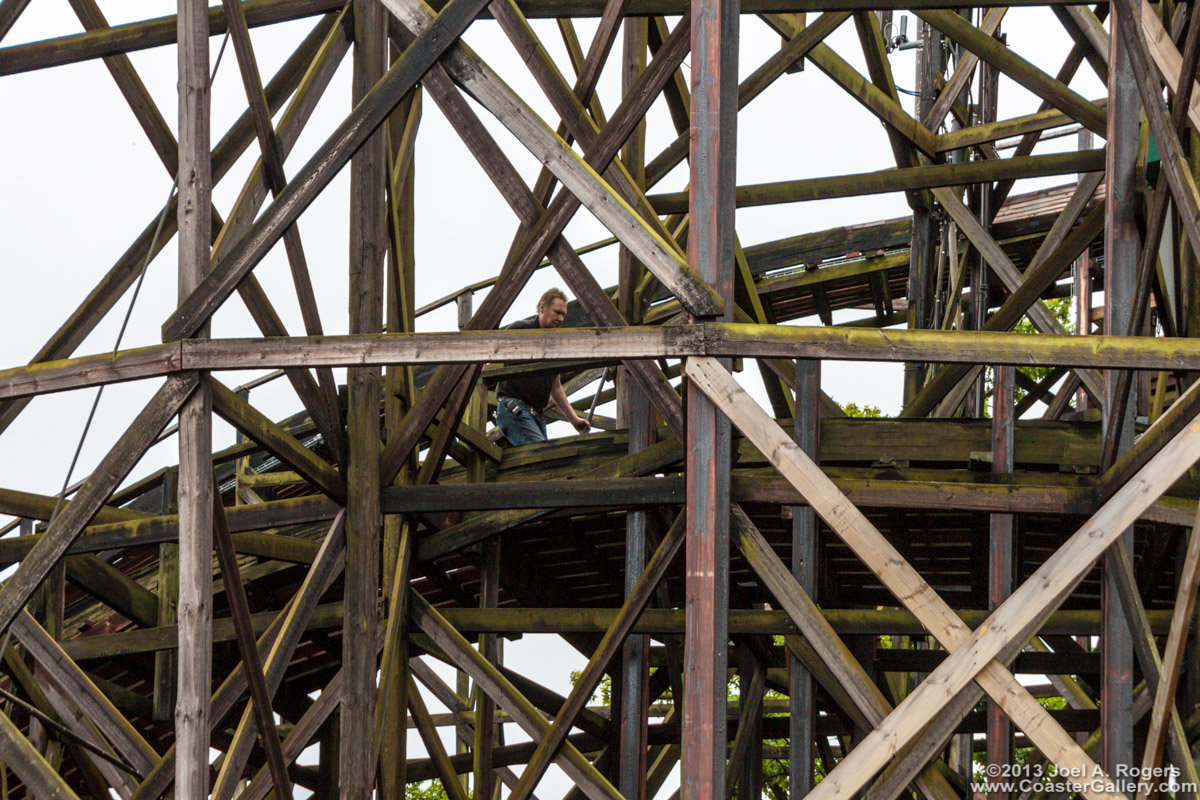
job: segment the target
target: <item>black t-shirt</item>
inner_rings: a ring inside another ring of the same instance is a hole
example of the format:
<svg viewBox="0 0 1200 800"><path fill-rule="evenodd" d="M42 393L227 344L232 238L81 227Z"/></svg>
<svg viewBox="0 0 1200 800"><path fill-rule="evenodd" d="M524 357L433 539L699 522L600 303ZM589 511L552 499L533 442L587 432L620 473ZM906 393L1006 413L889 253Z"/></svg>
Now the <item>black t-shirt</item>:
<svg viewBox="0 0 1200 800"><path fill-rule="evenodd" d="M533 376L509 379L500 382L497 387L497 397L510 396L527 403L532 408L539 411L549 405L551 388L555 378L556 374L544 374ZM536 317L531 320L522 320L505 327L509 330L530 329L536 329L541 328Z"/></svg>

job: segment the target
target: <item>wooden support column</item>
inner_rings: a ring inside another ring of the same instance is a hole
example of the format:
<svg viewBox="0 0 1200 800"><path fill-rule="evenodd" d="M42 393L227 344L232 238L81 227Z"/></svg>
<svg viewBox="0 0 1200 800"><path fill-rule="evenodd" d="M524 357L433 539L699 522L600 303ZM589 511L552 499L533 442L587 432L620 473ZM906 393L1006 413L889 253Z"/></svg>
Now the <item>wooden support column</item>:
<svg viewBox="0 0 1200 800"><path fill-rule="evenodd" d="M814 777L814 757L816 710L813 676L794 654L789 659L789 794L795 800L804 797L812 789ZM800 448L816 460L819 449L820 399L820 360L805 359L796 361L794 438ZM793 508L792 537L792 575L810 598L817 599L817 526L815 513L810 505Z"/></svg>
<svg viewBox="0 0 1200 800"><path fill-rule="evenodd" d="M388 626L394 638L393 655L386 648L380 671L379 707L376 712L380 778L378 789L380 800L403 800L406 792L407 726L409 656L407 637L407 571L411 562L412 521L397 514L383 516L383 588L389 616ZM387 272L386 305L387 330L394 332L411 332L414 328L415 252L415 138L422 107L422 91L416 90L389 117L389 198L390 268ZM384 407L385 432L389 437L398 429L416 394L413 370L410 365L389 366L385 378ZM405 462L392 483L407 486L414 480L415 457Z"/></svg>
<svg viewBox="0 0 1200 800"><path fill-rule="evenodd" d="M340 740L341 797L345 800L365 800L371 796L375 781L374 734L376 679L377 602L379 582L379 551L382 522L379 504L381 432L380 427L381 369L373 367L356 367L348 369L348 446L345 589L342 660L344 672ZM378 129L351 158L349 331L353 333L381 333L383 317L383 270L387 244L385 222L386 132ZM352 101L357 105L383 75L386 67L386 15L377 0L354 0L355 39Z"/></svg>
<svg viewBox="0 0 1200 800"><path fill-rule="evenodd" d="M992 419L992 472L1000 474L1012 473L1013 467L1015 366L998 366L994 368ZM1005 601L1014 588L1016 547L1013 514L991 514L990 519L989 576L988 596L989 610L995 610ZM999 765L1003 769L1013 763L1013 750L1012 725L1004 711L994 702L989 701L987 713L987 765ZM994 781L988 792L988 800L1008 800L1011 793L1000 789Z"/></svg>
<svg viewBox="0 0 1200 800"><path fill-rule="evenodd" d="M648 705L649 636L632 634L625 642L621 656L620 705L616 766L616 785L621 794L629 800L646 800ZM649 399L628 367L622 366L618 380L618 424L629 428L629 453L639 452L654 442L654 420ZM649 27L647 18L632 18L624 21L622 88L625 95L634 88L647 63ZM629 597L646 566L647 511L640 509L626 513L625 560L625 596ZM639 324L642 318L641 299L636 290L646 271L627 249L622 248L619 265L619 310L630 324ZM645 121L636 126L622 153L622 159L636 185L645 190Z"/></svg>
<svg viewBox="0 0 1200 800"><path fill-rule="evenodd" d="M977 330L982 329L987 321L989 305L988 294L990 267L988 257L977 248L972 257L970 320L969 328ZM986 124L996 122L998 94L999 72L992 64L980 63L979 68L979 101L975 124ZM990 233L991 222L996 210L993 203L992 183L981 183L975 187L972 209L984 231ZM975 416L984 417L985 394L984 375L982 370L976 380L974 391L968 406L968 413L973 410Z"/></svg>
<svg viewBox="0 0 1200 800"><path fill-rule="evenodd" d="M175 716L176 753L176 797L180 800L201 800L209 795L209 709L211 689L212 543L213 510L211 396L208 380L204 378L179 411L179 463L178 504L179 518L178 683ZM181 304L203 280L210 269L211 217L210 106L209 83L209 20L207 3L200 0L179 0L177 20L178 58L179 169L178 174L178 297ZM195 331L196 338L208 338L209 325L201 325Z"/></svg>
<svg viewBox="0 0 1200 800"><path fill-rule="evenodd" d="M649 636L642 634L630 636L625 643L622 657L621 706L618 753L618 790L629 800L645 800L647 766L648 702ZM629 597L646 566L647 514L644 509L626 513L625 596ZM653 443L654 427L650 405L645 393L634 383L629 396L629 452L639 452Z"/></svg>
<svg viewBox="0 0 1200 800"><path fill-rule="evenodd" d="M1139 236L1136 219L1136 164L1141 110L1133 65L1122 35L1110 36L1108 127L1105 246L1105 334L1125 335L1130 317L1139 252ZM1134 765L1132 703L1133 673L1133 645L1129 621L1120 603L1112 561L1114 555L1105 555L1102 596L1103 630L1101 641L1103 666L1101 704L1103 737L1100 763L1110 775L1121 765ZM1109 426L1107 417L1118 379L1117 371L1105 370L1105 430L1113 430L1120 440L1111 451L1119 455L1132 446L1133 428L1132 405L1127 404L1124 418L1114 429ZM1123 547L1132 560L1132 527L1114 547ZM1122 21L1115 13L1110 23L1115 29Z"/></svg>
<svg viewBox="0 0 1200 800"><path fill-rule="evenodd" d="M750 637L744 637L739 641L738 662L740 718L729 760L730 773L726 778L726 788L732 788L735 776L737 780L737 797L758 798L762 797L763 781L763 703L765 677L767 666L759 661ZM727 792L726 797L732 796L732 792Z"/></svg>
<svg viewBox="0 0 1200 800"><path fill-rule="evenodd" d="M157 587L158 609L157 625L162 626L176 625L179 588L179 550L177 542L159 544L159 561ZM156 651L154 664L153 717L155 721L164 722L172 719L174 714L176 672L178 663L176 649ZM163 475L161 512L165 515L177 514L178 478L178 469L168 469Z"/></svg>
<svg viewBox="0 0 1200 800"><path fill-rule="evenodd" d="M919 206L913 208L912 233L908 290L909 305L908 324L909 329L926 329L935 327L931 316L933 292L934 257L937 235L931 209ZM941 34L921 20L918 24L918 34L925 41L916 60L916 119L926 119L936 99L937 91L934 76L945 67ZM917 393L925 382L926 364L911 362L905 364L903 397L906 405Z"/></svg>
<svg viewBox="0 0 1200 800"><path fill-rule="evenodd" d="M493 750L503 740L499 738L501 728L496 722L496 703L476 684L475 689L474 772L475 800L491 800L498 795ZM501 573L501 543L499 537L490 537L479 543L480 563L479 608L498 608ZM481 381L472 390L465 421L466 425L476 430L482 435L486 432L487 414L487 388ZM494 634L480 634L478 648L488 662L500 666L502 662L502 640ZM486 470L487 464L482 454L473 451L467 463L468 479L469 483L482 483L487 479Z"/></svg>
<svg viewBox="0 0 1200 800"><path fill-rule="evenodd" d="M316 800L337 800L339 796L340 773L339 764L340 747L339 743L340 725L338 712L334 712L321 728L319 739L318 771L319 779L315 795Z"/></svg>
<svg viewBox="0 0 1200 800"><path fill-rule="evenodd" d="M685 648L681 788L681 800L712 800L725 792L728 637L728 559L729 553L731 437L730 423L705 394L689 382L685 397L687 421L686 464L687 495ZM699 276L714 285L724 304L724 321L733 321L735 228L734 224L739 0L696 0L691 7L691 103L690 174L688 259Z"/></svg>
<svg viewBox="0 0 1200 800"><path fill-rule="evenodd" d="M1087 335L1091 334L1092 283L1091 278L1092 260L1090 249L1085 249L1076 261L1073 268L1075 289L1075 308L1076 326L1075 335ZM1091 149L1093 145L1093 133L1088 130L1081 130L1078 135L1078 145L1080 150ZM1082 387L1077 390L1076 403L1076 410L1081 411L1088 407L1088 399L1086 391ZM1079 175L1079 181L1083 180L1085 176Z"/></svg>

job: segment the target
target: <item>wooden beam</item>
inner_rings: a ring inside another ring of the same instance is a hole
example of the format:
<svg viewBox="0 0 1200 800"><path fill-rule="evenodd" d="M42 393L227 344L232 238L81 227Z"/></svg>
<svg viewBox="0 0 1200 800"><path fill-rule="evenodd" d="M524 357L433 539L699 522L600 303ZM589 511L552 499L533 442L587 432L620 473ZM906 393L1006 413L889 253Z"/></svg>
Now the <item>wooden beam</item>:
<svg viewBox="0 0 1200 800"><path fill-rule="evenodd" d="M293 436L218 381L212 380L213 410L250 439L257 443L336 502L346 502L346 481L329 463L304 446Z"/></svg>
<svg viewBox="0 0 1200 800"><path fill-rule="evenodd" d="M0 759L6 766L11 768L24 785L34 796L51 800L80 800L57 770L52 767L33 746L7 715L0 713Z"/></svg>
<svg viewBox="0 0 1200 800"><path fill-rule="evenodd" d="M453 0L447 7L448 13L439 15L423 34L388 71L387 78L372 89L368 98L358 105L316 155L296 173L288 187L264 212L251 229L168 320L163 329L164 339L183 338L201 326L257 264L378 127L409 90L475 17L483 4L481 0Z"/></svg>
<svg viewBox="0 0 1200 800"><path fill-rule="evenodd" d="M1106 116L1104 111L1080 96L1057 80L1049 76L991 36L976 28L956 13L948 10L914 10L915 14L1014 80L1088 128L1100 134L1106 133Z"/></svg>
<svg viewBox="0 0 1200 800"><path fill-rule="evenodd" d="M1102 171L1104 167L1104 150L1085 150L1054 154L1005 159L996 159L889 169L865 173L740 186L736 190L736 207L742 208L873 194L915 189L965 185L999 180ZM652 195L648 198L660 214L682 213L687 210L687 189L679 192Z"/></svg>
<svg viewBox="0 0 1200 800"><path fill-rule="evenodd" d="M1149 53L1158 71L1162 75L1173 94L1180 85L1183 57L1160 20L1153 4L1143 4L1138 18L1144 31ZM1194 85L1187 110L1187 118L1193 127L1200 131L1200 85Z"/></svg>
<svg viewBox="0 0 1200 800"><path fill-rule="evenodd" d="M531 704L494 665L489 663L418 594L414 592L411 598L411 613L414 621L454 662L460 668L467 672L528 735L536 740L544 737L550 725ZM555 762L594 800L621 800L621 796L574 745L565 741Z"/></svg>
<svg viewBox="0 0 1200 800"><path fill-rule="evenodd" d="M258 640L259 653L270 652L265 660L268 689L273 684L277 688L293 652L307 626L308 621L319 599L342 570L344 563L344 515L339 513L322 543L321 550L297 592ZM215 726L231 711L248 687L245 665L240 662L212 696L210 723ZM176 749L174 745L163 757L162 761L145 778L131 800L154 800L170 787L174 779ZM248 708L245 714L253 714Z"/></svg>
<svg viewBox="0 0 1200 800"><path fill-rule="evenodd" d="M769 427L763 424L769 418L713 359L689 359L684 372L718 403L734 422L802 492L817 511L894 594L927 625L930 631L949 649L958 648L945 665L958 661L962 653L978 649L977 641L992 641L989 659L1017 638L1023 642L1024 629L998 628L1000 636L984 634L990 627L985 624L977 638L896 551L772 420ZM957 679L948 691L942 682L923 683L879 726L838 767L846 779L837 780L833 772L813 791L843 798L858 790L897 748L904 746L942 706L974 678L1055 763L1093 778L1102 774L1093 762L1000 663L979 662L970 674ZM1114 799L1118 793L1110 783L1098 779L1081 790L1087 795ZM1035 610L1019 608L1017 603L1005 603L1002 609L1034 618ZM915 727L911 721L912 706L921 707L923 716ZM891 744L885 751L872 743L886 737ZM1022 588L1027 595L1040 590L1027 584ZM876 763L875 767L854 768L865 762ZM1128 508L1119 508L1114 514L1128 513ZM1200 440L1200 423L1194 434ZM941 674L953 674L948 666ZM1061 549L1052 560L1065 554ZM923 696L937 693L936 699ZM1200 452L1200 442L1193 447Z"/></svg>
<svg viewBox="0 0 1200 800"><path fill-rule="evenodd" d="M258 728L259 738L266 753L274 791L283 800L291 800L292 789L275 725L270 693L267 688L263 669L252 627L249 608L223 505L214 480L214 526L213 537L239 651L248 683L251 698L250 709ZM229 775L233 773L234 788L240 780L240 766L235 772L229 768L235 761L228 754L214 784L212 794L213 798L225 798L233 795L223 787L230 785Z"/></svg>
<svg viewBox="0 0 1200 800"><path fill-rule="evenodd" d="M733 511L733 535L739 549L791 620L803 634L807 643L837 678L847 697L869 725L879 725L893 709L859 662L745 513L737 506ZM917 787L926 798L949 798L958 796L935 765L926 768L916 780Z"/></svg>
<svg viewBox="0 0 1200 800"><path fill-rule="evenodd" d="M159 603L156 595L109 563L91 554L85 554L65 557L66 577L101 602L122 614L139 625L146 627L156 627L159 623Z"/></svg>
<svg viewBox="0 0 1200 800"><path fill-rule="evenodd" d="M1001 364L1175 371L1196 369L1200 362L1200 346L1184 338L1095 336L1031 336L1004 331L1025 313L1020 306L1036 298L1054 280L1068 255L1088 245L1103 219L1103 210L1093 210L1047 261L1035 268L1033 285L1027 280L993 317L984 331L875 330L859 327L772 326L747 323L709 323L694 325L541 331L474 331L455 334L441 333L327 336L315 339L293 338L279 340L233 339L183 343L183 370L286 368L303 361L330 366L410 364L469 364L491 361L501 351L507 363L579 359L584 356L618 360L678 358L696 355L766 358L798 357L887 362L914 359L953 364ZM72 380L76 387L112 383L109 373L97 372ZM77 364L74 358L38 367L69 376ZM0 394L9 378L22 381L29 367L17 367L0 373ZM13 494L14 502L36 497Z"/></svg>
<svg viewBox="0 0 1200 800"><path fill-rule="evenodd" d="M161 760L157 753L145 740L138 731L62 649L56 641L23 609L13 623L13 637L26 649L36 662L83 711L120 756L144 774L159 764Z"/></svg>
<svg viewBox="0 0 1200 800"><path fill-rule="evenodd" d="M444 790L450 800L468 800L463 786L459 781L446 753L445 747L432 721L420 692L410 674L406 677L408 684L407 691L408 705L413 721L437 771Z"/></svg>
<svg viewBox="0 0 1200 800"><path fill-rule="evenodd" d="M526 800L531 794L571 729L576 723L576 718L586 705L612 660L621 649L634 623L648 604L653 594L683 546L686 518L682 514L677 516L615 619L579 676L549 729L541 739L510 795L515 800Z"/></svg>

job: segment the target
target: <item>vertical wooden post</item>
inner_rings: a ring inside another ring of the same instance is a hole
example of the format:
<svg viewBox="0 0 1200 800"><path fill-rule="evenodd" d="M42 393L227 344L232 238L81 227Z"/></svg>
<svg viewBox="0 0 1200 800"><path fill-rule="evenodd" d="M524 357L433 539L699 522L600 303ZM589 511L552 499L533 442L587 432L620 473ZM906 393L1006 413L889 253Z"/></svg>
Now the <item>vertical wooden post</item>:
<svg viewBox="0 0 1200 800"><path fill-rule="evenodd" d="M1116 27L1121 23L1114 14L1110 39L1106 201L1105 334L1124 335L1128 328L1140 245L1136 219L1136 172L1140 102L1130 58ZM1102 644L1103 673L1101 710L1103 734L1101 764L1110 775L1121 765L1134 766L1132 700L1133 662L1132 633L1118 596L1116 581L1106 555L1102 596L1103 627ZM1114 453L1121 453L1132 444L1132 404L1126 404L1126 418L1114 429L1119 439ZM1108 427L1107 415L1116 386L1117 372L1105 371L1105 431ZM1124 547L1132 559L1132 529L1114 547Z"/></svg>
<svg viewBox="0 0 1200 800"><path fill-rule="evenodd" d="M339 743L340 721L339 713L335 710L322 726L319 738L318 773L318 785L315 794L316 800L337 800L339 793L340 774L339 765Z"/></svg>
<svg viewBox="0 0 1200 800"><path fill-rule="evenodd" d="M761 798L763 789L763 732L764 702L761 696L755 698L752 686L756 679L756 673L760 670L767 669L766 665L760 662L753 648L749 637L744 637L738 644L739 701L743 718L749 705L757 699L758 707L754 714L754 719L749 730L749 745L741 761L738 777L737 796L747 798Z"/></svg>
<svg viewBox="0 0 1200 800"><path fill-rule="evenodd" d="M420 93L415 91L389 118L390 176L391 269L387 272L386 305L387 330L410 333L414 327L415 251L415 162L411 149L416 143L406 139L406 131L419 111ZM396 643L396 657L390 668L385 668L380 674L380 695L385 698L380 714L383 719L379 736L379 797L383 800L404 800L406 787L408 660L406 621L401 620L401 635ZM403 592L407 591L406 575L396 573L410 563L412 522L399 515L386 515L383 519L383 588L389 614L396 613L404 604ZM395 434L412 403L415 392L412 366L393 366L388 368L385 379L384 422L387 439ZM413 467L410 459L399 471L394 483L403 486L412 483ZM408 157L408 167L399 175L400 162Z"/></svg>
<svg viewBox="0 0 1200 800"><path fill-rule="evenodd" d="M632 634L625 643L621 656L619 741L616 763L616 786L627 800L646 800L647 769L649 636ZM629 428L629 453L639 452L654 442L653 414L648 399L627 368L621 366L618 379L618 425ZM627 93L646 67L649 31L647 18L637 17L624 21L622 88ZM629 595L646 566L646 511L638 510L626 513L625 560L625 594ZM636 289L645 269L622 247L619 264L619 309L630 324L640 324L643 311L635 300ZM623 160L637 186L645 187L645 121L635 128L622 153Z"/></svg>
<svg viewBox="0 0 1200 800"><path fill-rule="evenodd" d="M175 625L177 621L177 608L179 593L179 548L177 543L159 544L159 560L157 584L158 606L158 622L160 626ZM175 703L175 685L177 665L177 652L173 649L156 651L153 698L153 719L164 723L172 717ZM164 515L177 513L178 473L177 469L167 469L163 476L163 500L161 511Z"/></svg>
<svg viewBox="0 0 1200 800"><path fill-rule="evenodd" d="M1075 262L1074 269L1076 304L1075 313L1077 321L1075 335L1087 335L1091 333L1092 288L1091 276L1092 260L1089 248L1084 251ZM1080 131L1078 137L1078 150L1085 150L1093 148L1093 132L1085 129ZM1086 391L1081 387L1077 390L1076 411L1083 411L1087 406L1088 400ZM1076 176L1080 179L1084 176Z"/></svg>
<svg viewBox="0 0 1200 800"><path fill-rule="evenodd" d="M687 514L685 641L682 758L682 800L711 800L725 791L728 636L728 561L730 514L730 422L700 390L689 384L686 391L687 438L686 447ZM697 0L691 4L691 106L689 228L688 255L691 264L701 277L714 284L725 303L725 321L733 321L735 231L734 222L739 1L735 0Z"/></svg>
<svg viewBox="0 0 1200 800"><path fill-rule="evenodd" d="M1013 467L1015 366L998 366L994 368L992 419L992 472L1001 474L1012 473ZM1014 588L1015 568L1014 516L1010 514L991 514L990 519L989 578L988 597L989 609L995 609L1003 603ZM987 764L1003 767L1013 764L1012 726L1006 714L994 701L989 701L987 715ZM991 782L995 788L989 787L988 800L1007 800L1011 793L997 788L1003 782Z"/></svg>
<svg viewBox="0 0 1200 800"><path fill-rule="evenodd" d="M176 797L180 800L201 800L209 795L209 706L211 690L211 633L213 490L212 470L211 389L204 378L179 412L179 472L178 495L179 522L178 683L175 715L176 751ZM181 304L199 284L210 269L211 217L211 180L209 118L209 21L207 3L200 0L179 0L177 21L179 114L178 233L178 295ZM195 338L207 338L210 327L205 324Z"/></svg>
<svg viewBox="0 0 1200 800"><path fill-rule="evenodd" d="M491 800L497 788L493 762L493 749L496 744L497 726L495 722L496 704L477 684L473 693L475 715L473 749L474 800ZM499 600L500 568L501 553L499 537L490 537L479 544L480 560L479 608L497 608ZM471 395L464 419L465 424L483 433L486 427L487 411L487 388L479 381ZM500 641L496 634L480 634L478 647L488 663L500 665ZM486 465L481 454L473 452L466 464L469 482L480 483L486 480ZM459 328L464 329L473 315L473 294L466 293L459 296ZM465 673L458 673L465 680Z"/></svg>
<svg viewBox="0 0 1200 800"><path fill-rule="evenodd" d="M973 259L971 281L971 323L969 327L976 330L982 330L987 321L989 304L988 291L990 270L986 259L981 252L976 252ZM976 121L983 124L995 121L997 114L999 71L990 64L981 62L978 66L979 74L979 100ZM985 183L975 187L976 200L974 209L984 230L990 232L991 222L996 210L993 206L992 183ZM973 399L970 404L977 416L984 417L985 395L985 375L982 369L975 381Z"/></svg>
<svg viewBox="0 0 1200 800"><path fill-rule="evenodd" d="M937 238L933 216L929 208L917 207L913 211L908 288L908 329L923 329L934 327L931 315L933 290L934 256ZM916 60L915 89L918 93L915 110L917 119L925 119L939 92L934 77L942 67L943 55L940 34L925 22L920 20L917 30L924 42ZM905 404L913 398L925 382L926 365L918 362L905 363L903 396Z"/></svg>
<svg viewBox="0 0 1200 800"><path fill-rule="evenodd" d="M814 780L813 750L815 742L815 689L812 675L794 655L789 655L789 731L790 739L789 762L789 792L792 800L799 800L811 791ZM811 359L796 361L794 438L803 451L815 460L819 451L820 361ZM817 600L817 533L816 514L810 505L793 508L792 535L792 574L811 599Z"/></svg>
<svg viewBox="0 0 1200 800"><path fill-rule="evenodd" d="M380 575L379 550L382 521L380 509L380 405L382 394L382 376L380 368L356 367L348 370L348 445L345 590L343 633L343 662L344 676L340 738L341 797L345 800L368 800L375 782L374 733L376 682L377 599ZM349 282L349 329L351 333L377 333L382 331L383 268L387 245L385 222L386 134L381 128L369 139L351 160ZM355 45L351 100L357 104L382 75L386 67L386 16L376 0L354 0Z"/></svg>

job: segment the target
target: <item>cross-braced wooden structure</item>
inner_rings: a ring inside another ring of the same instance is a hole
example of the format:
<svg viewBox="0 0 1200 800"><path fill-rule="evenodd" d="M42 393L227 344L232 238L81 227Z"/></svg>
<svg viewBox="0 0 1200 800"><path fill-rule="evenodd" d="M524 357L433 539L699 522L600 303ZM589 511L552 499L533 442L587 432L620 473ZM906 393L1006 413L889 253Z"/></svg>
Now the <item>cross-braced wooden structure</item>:
<svg viewBox="0 0 1200 800"><path fill-rule="evenodd" d="M1074 43L1052 77L1002 40L1003 5L964 10L936 0L858 6L841 0L492 0L350 0L226 0L221 8L180 0L177 17L109 27L93 0L70 0L87 33L36 43L2 41L30 0L0 0L0 72L8 74L103 57L179 191L28 365L0 370L0 426L7 427L34 396L121 381L160 381L161 388L61 509L53 497L0 490L0 511L22 519L0 543L3 562L18 565L0 590L4 669L0 739L4 797L291 797L300 785L323 798L403 798L406 784L438 778L451 798L530 798L553 763L591 800L654 798L678 762L684 800L761 796L764 760L788 762L790 796L1015 800L1038 796L1198 795L1192 750L1200 736L1200 657L1193 614L1200 560L1194 464L1200 456L1200 338L1200 93L1200 18L1193 3L1051 4ZM478 308L460 300L461 331L416 334L413 190L421 105L432 100L451 123L518 218L512 246ZM737 111L797 67L821 71L882 121L895 170L737 187ZM551 369L576 393L615 367L616 416L602 433L505 448L487 436L488 387L499 375ZM341 169L350 167L349 335L325 336L296 220ZM912 217L743 245L735 233L735 207L905 191ZM179 300L157 343L95 356L75 350L172 237L179 250ZM899 419L851 419L819 389L822 358L904 363L904 407ZM502 665L501 637L557 633L590 660L566 699ZM576 298L579 327L549 331L495 330L544 258ZM559 117L543 119L459 38L470 25L499 25ZM340 61L353 58L353 111L306 165L283 163ZM209 36L228 30L249 103L215 147L209 136ZM172 45L179 50L178 142L125 55L134 49ZM616 238L620 284L604 289L562 233L575 214L593 214ZM236 370L281 369L304 410L277 423L228 385ZM283 240L306 330L287 331L252 270ZM901 99L889 65L893 10L920 17L915 115ZM313 31L266 83L256 65L252 27L308 16ZM478 116L492 113L546 168L530 187ZM1058 788L973 786L972 754L999 775L1057 767ZM124 486L145 451L175 420L179 466ZM211 187L249 147L262 154L232 210L213 206ZM208 321L224 302L244 302L263 333L257 340L213 337ZM779 33L779 48L738 80L739 30L764 23ZM1000 74L1043 99L1037 114L997 120ZM1037 148L1045 132L1074 127L1103 138L1106 147L1048 154ZM653 103L666 103L676 138L662 153L647 153L643 120ZM557 17L572 63L552 61L528 19ZM823 42L841 24L857 30L867 75ZM620 63L620 105L602 109L595 87L606 62ZM1068 88L1078 70L1092 70L1110 86L1104 102ZM1130 785L1127 767L1174 766L1178 780ZM761 370L769 411L743 390L733 368ZM1078 303L1074 336L1044 302L1068 294ZM237 427L243 443L214 452L213 414ZM652 193L656 182L687 160L688 192ZM1017 179L1062 174L1060 188L1013 195ZM448 662L470 680L451 688L429 666ZM585 50L572 18L600 18ZM612 704L587 706L607 674ZM448 753L437 727L449 725L463 746ZM834 312L858 307L867 317L835 326ZM427 753L407 753L407 727L417 729ZM292 763L319 742L318 768ZM513 724L533 741L505 743ZM453 713L430 714L431 696Z"/></svg>

